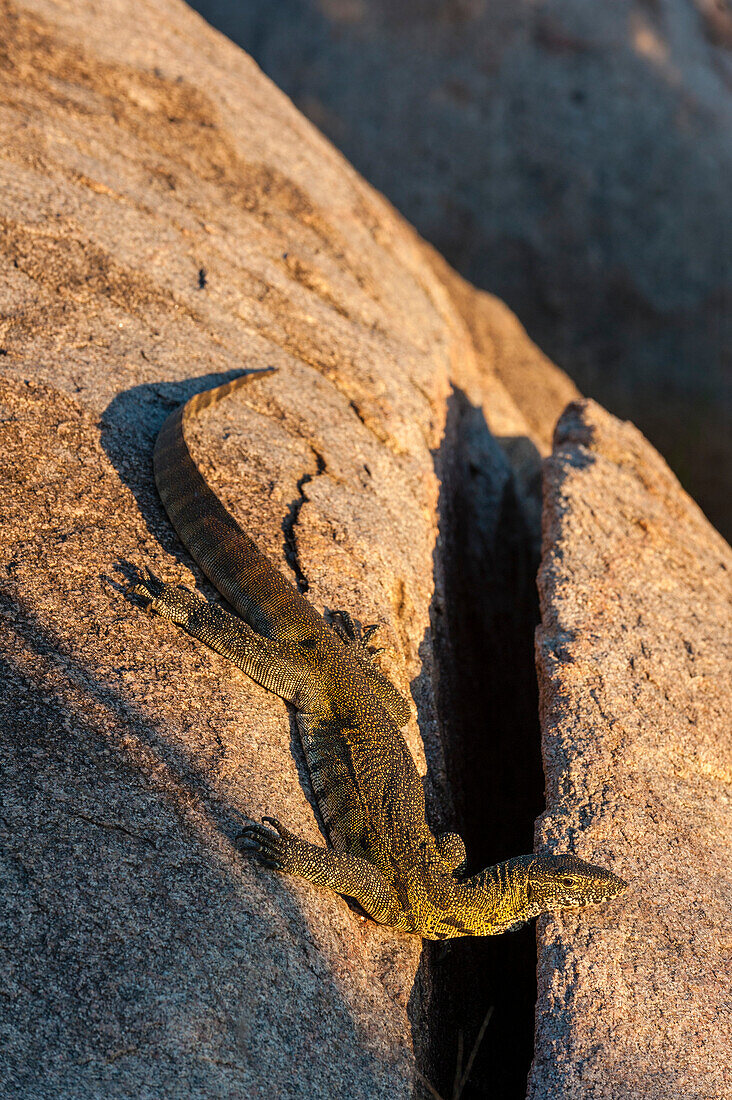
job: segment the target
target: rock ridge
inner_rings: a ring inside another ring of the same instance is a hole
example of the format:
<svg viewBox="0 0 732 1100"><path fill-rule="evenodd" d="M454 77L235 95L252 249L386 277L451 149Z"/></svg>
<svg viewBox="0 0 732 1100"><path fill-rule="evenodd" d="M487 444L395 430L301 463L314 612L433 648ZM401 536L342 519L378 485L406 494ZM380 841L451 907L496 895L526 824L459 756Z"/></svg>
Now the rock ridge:
<svg viewBox="0 0 732 1100"><path fill-rule="evenodd" d="M544 477L544 545L539 584L542 617L536 640L547 808L537 823L536 844L606 863L630 882L628 894L597 914L563 915L540 921L536 1047L528 1094L530 1100L643 1097L712 1099L730 1094L729 1051L732 1044L728 927L732 888L728 853L732 842L730 650L732 553L642 434L587 400L571 404L559 422Z"/></svg>

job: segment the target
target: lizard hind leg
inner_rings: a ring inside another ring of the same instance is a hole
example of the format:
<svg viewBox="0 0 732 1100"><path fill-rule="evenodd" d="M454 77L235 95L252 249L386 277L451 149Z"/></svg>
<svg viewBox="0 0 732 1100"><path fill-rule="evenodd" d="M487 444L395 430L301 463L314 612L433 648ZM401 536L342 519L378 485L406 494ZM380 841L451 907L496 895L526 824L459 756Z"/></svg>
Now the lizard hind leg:
<svg viewBox="0 0 732 1100"><path fill-rule="evenodd" d="M148 601L148 610L180 626L188 633L228 659L257 682L286 700L297 705L305 679L305 671L296 645L261 636L245 622L218 605L210 604L183 586L174 586L161 582L148 571L147 576L139 580L131 590Z"/></svg>
<svg viewBox="0 0 732 1100"><path fill-rule="evenodd" d="M461 837L455 833L442 833L436 839L437 846L441 857L448 865L453 876L458 879L464 874L467 863L467 858L465 845Z"/></svg>
<svg viewBox="0 0 732 1100"><path fill-rule="evenodd" d="M330 624L348 650L358 661L370 682L372 690L397 726L402 727L408 722L411 716L410 707L404 698L377 666L374 659L384 649L368 645L369 639L381 628L379 624L372 624L364 627L345 610L332 610L330 614Z"/></svg>

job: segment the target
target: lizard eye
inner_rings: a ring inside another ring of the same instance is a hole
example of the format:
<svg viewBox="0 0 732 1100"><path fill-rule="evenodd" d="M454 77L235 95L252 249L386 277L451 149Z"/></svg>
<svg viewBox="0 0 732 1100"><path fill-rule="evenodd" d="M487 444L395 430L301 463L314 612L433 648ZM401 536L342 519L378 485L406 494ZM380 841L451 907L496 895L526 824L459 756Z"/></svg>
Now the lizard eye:
<svg viewBox="0 0 732 1100"><path fill-rule="evenodd" d="M560 879L560 883L566 887L572 887L575 885L575 881L572 877L566 876Z"/></svg>

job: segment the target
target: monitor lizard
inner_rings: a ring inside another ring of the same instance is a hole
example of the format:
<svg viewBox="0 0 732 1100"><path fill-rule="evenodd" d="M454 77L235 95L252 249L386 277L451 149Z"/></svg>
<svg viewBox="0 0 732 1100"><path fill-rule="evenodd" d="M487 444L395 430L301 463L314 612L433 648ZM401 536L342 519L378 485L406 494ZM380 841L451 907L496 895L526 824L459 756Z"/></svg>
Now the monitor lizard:
<svg viewBox="0 0 732 1100"><path fill-rule="evenodd" d="M301 741L317 802L331 847L308 844L271 816L246 826L239 838L240 846L269 868L297 875L354 900L377 922L430 939L499 934L548 911L603 903L623 891L627 883L609 871L568 854L529 854L511 858L467 878L465 845L457 833L432 834L426 822L424 787L400 729L410 717L409 705L374 663L368 641L375 627L364 629L345 612L335 612L329 624L258 548L217 498L199 471L186 444L186 422L245 384L255 371L196 395L171 413L157 437L153 461L156 484L168 516L190 554L237 614L208 603L184 587L161 583L148 569L134 587L151 611L178 624L295 708Z"/></svg>

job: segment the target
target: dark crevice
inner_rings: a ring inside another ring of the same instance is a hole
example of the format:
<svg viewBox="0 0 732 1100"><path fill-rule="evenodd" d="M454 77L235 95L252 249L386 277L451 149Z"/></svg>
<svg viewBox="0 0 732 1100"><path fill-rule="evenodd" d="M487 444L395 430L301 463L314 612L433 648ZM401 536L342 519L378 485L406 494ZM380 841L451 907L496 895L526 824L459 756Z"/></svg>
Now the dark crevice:
<svg viewBox="0 0 732 1100"><path fill-rule="evenodd" d="M311 446L312 453L316 461L316 473L304 473L297 483L298 497L291 503L288 513L282 521L282 529L285 539L285 557L295 574L298 591L303 594L309 590L309 583L304 573L299 557L295 528L298 521L300 512L305 502L309 499L304 487L316 477L326 472L326 464L324 458Z"/></svg>
<svg viewBox="0 0 732 1100"><path fill-rule="evenodd" d="M482 412L456 390L449 401L445 438L436 460L441 483L439 540L435 555L436 593L433 626L438 673L438 697L448 780L453 796L456 827L466 841L470 874L500 860L533 850L533 822L544 804L533 637L539 614L535 583L537 534L527 517L538 514L522 500L507 458L488 428ZM532 1056L536 986L535 930L531 924L514 933L484 938L469 938L427 948L424 963L429 972L431 1024L422 1071L445 1100L452 1096L458 1062L465 1066L490 1012L461 1100L523 1100Z"/></svg>
<svg viewBox="0 0 732 1100"><path fill-rule="evenodd" d="M357 404L353 400L349 400L349 405L351 409L357 417L360 422L365 426L367 426L364 418Z"/></svg>

